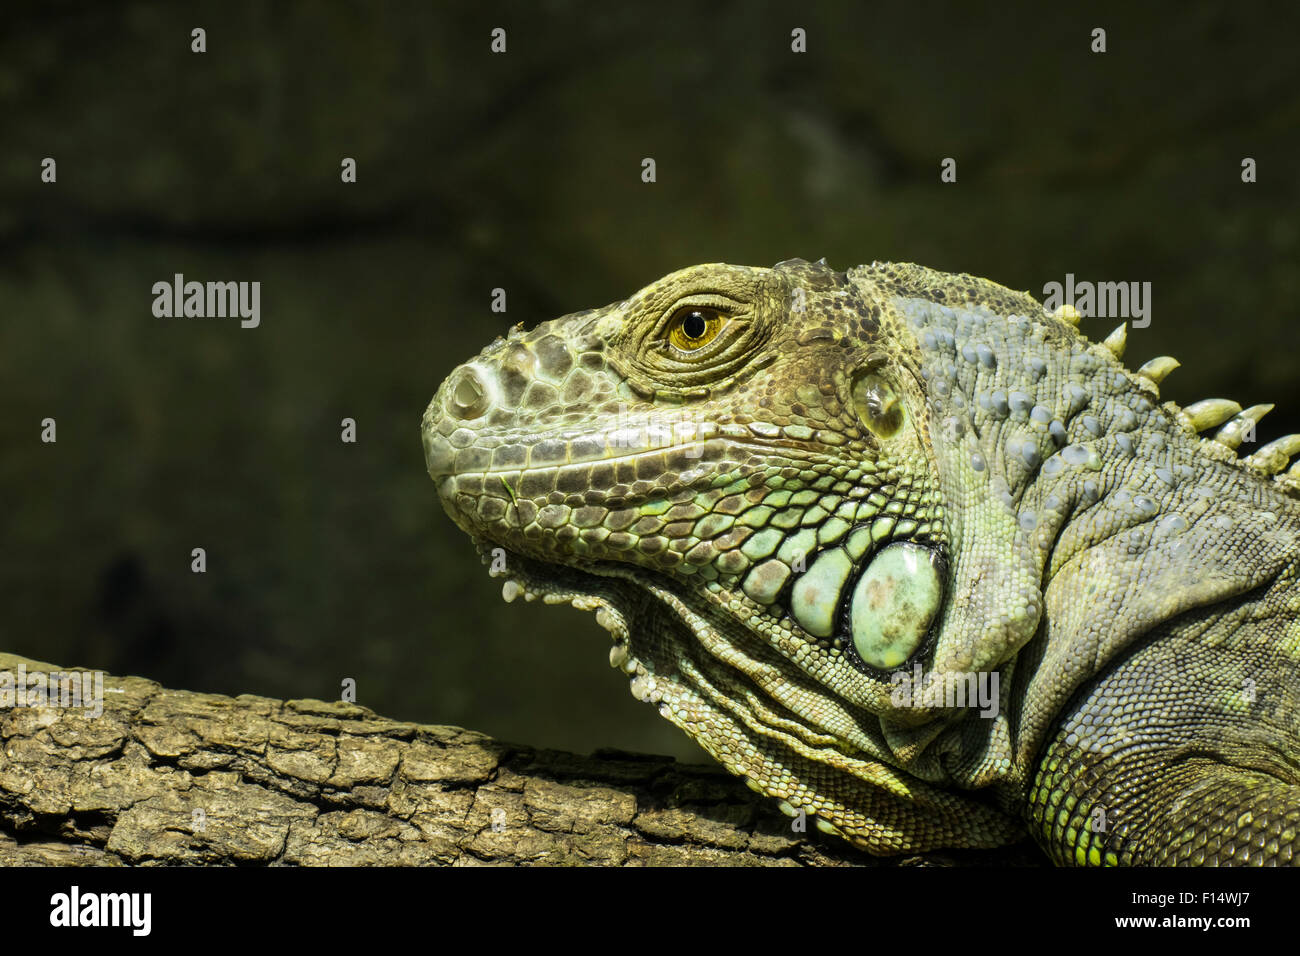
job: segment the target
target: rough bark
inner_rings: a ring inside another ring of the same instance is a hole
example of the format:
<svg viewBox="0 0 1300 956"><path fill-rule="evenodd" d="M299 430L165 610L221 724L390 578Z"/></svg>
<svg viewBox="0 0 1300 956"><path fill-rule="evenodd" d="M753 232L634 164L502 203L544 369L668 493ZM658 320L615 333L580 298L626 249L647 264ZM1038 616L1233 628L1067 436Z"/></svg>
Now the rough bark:
<svg viewBox="0 0 1300 956"><path fill-rule="evenodd" d="M71 708L16 706L0 713L0 864L186 864L359 865L593 864L832 865L886 863L1036 862L1032 849L1022 847L990 854L948 853L881 862L822 834L800 834L771 804L716 767L680 765L671 759L603 751L588 757L509 744L461 728L392 721L348 703L204 694L167 689L147 679L105 677L102 716ZM53 672L62 668L0 653L0 671Z"/></svg>

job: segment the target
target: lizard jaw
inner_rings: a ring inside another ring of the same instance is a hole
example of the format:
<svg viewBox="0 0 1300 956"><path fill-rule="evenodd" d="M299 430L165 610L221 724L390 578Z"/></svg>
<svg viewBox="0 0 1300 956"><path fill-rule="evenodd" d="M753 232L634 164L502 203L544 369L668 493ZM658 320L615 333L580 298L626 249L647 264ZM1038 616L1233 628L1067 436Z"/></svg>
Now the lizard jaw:
<svg viewBox="0 0 1300 956"><path fill-rule="evenodd" d="M585 567L553 564L529 557L481 536L472 535L484 565L488 565L490 576L503 579L502 597L508 604L522 596L527 603L540 599L545 604L569 604L580 610L595 611L598 624L610 633L614 643L611 653L611 665L633 672L636 666L627 653L630 637L624 613L609 596L610 588L595 562Z"/></svg>

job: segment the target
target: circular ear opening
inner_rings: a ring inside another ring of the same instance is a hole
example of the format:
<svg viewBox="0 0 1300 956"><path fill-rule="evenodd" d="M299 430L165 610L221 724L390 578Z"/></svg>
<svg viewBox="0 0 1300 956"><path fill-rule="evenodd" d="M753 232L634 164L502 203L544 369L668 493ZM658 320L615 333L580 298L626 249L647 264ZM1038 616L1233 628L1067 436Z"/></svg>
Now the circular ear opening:
<svg viewBox="0 0 1300 956"><path fill-rule="evenodd" d="M851 391L854 408L858 417L865 427L880 439L889 439L899 433L905 423L906 411L899 390L881 366L870 364L857 372L853 377Z"/></svg>

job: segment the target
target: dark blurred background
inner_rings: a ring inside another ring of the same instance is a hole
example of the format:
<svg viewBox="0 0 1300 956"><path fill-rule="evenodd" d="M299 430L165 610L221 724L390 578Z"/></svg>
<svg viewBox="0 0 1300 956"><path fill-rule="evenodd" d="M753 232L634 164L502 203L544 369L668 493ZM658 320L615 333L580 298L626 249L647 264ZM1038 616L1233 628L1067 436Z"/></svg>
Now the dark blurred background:
<svg viewBox="0 0 1300 956"><path fill-rule="evenodd" d="M356 678L360 702L396 718L463 725L512 740L582 751L605 745L705 759L685 737L634 699L606 663L608 637L589 616L567 608L504 604L470 544L442 513L422 462L419 417L444 374L508 327L618 300L666 272L704 260L769 265L782 258L827 256L836 267L892 258L981 275L1035 294L1072 271L1079 279L1153 282L1152 326L1130 334L1131 364L1168 351L1184 362L1163 390L1181 404L1212 395L1279 405L1259 430L1261 441L1300 427L1296 348L1300 295L1300 73L1295 16L1286 9L1195 2L1148 10L840 3L765 5L226 2L41 4L6 8L0 56L0 649L218 693L337 698L342 678ZM261 324L153 317L151 286L180 272L190 279L261 281ZM958 183L939 183L942 158L958 160ZM358 183L340 183L342 157L357 159ZM1258 160L1258 184L1241 183L1242 158ZM191 548L207 549L208 573L191 573ZM508 314L489 311L494 287L508 290ZM57 419L58 444L40 443L43 418ZM1108 53L1090 53L1092 28L1106 28ZM507 53L490 53L491 28L507 30ZM340 442L342 418L357 419L358 443ZM38 179L45 156L57 159L57 185ZM192 28L207 30L207 53L190 53ZM791 53L792 28L807 30L808 53ZM642 158L657 160L658 183L640 181ZM1082 329L1103 336L1116 322L1092 319Z"/></svg>

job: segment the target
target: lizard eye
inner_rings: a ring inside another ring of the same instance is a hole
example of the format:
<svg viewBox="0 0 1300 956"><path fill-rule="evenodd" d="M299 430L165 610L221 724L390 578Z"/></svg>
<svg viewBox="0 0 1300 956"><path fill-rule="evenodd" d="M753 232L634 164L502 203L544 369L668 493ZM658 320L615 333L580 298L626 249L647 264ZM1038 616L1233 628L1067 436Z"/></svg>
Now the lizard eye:
<svg viewBox="0 0 1300 956"><path fill-rule="evenodd" d="M673 315L668 326L668 340L676 348L684 352L692 352L698 350L714 340L724 324L724 317L718 310L700 306L686 306Z"/></svg>

